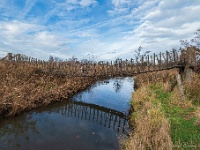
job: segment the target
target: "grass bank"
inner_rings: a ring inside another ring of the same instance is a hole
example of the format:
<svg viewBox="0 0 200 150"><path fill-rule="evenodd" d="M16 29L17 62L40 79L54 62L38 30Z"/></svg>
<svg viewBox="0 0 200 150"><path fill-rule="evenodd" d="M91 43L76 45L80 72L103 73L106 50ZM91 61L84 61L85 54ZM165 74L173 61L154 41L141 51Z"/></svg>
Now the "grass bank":
<svg viewBox="0 0 200 150"><path fill-rule="evenodd" d="M17 63L2 61L0 64L0 86L1 84L0 93L0 118L8 116L13 116L25 111L44 105L47 105L53 102L58 101L69 98L69 97L82 90L85 89L93 83L97 79L89 77L68 77L63 75L55 74L48 72L43 72L39 69L34 67L35 66L28 65L21 63Z"/></svg>
<svg viewBox="0 0 200 150"><path fill-rule="evenodd" d="M140 76L136 77L138 88L133 94L133 99L131 103L133 111L131 115L131 123L134 127L134 131L130 137L125 143L125 149L190 149L200 149L200 109L199 105L200 95L200 75L194 73L192 82L186 83L184 85L184 90L186 98L185 100L181 99L178 88L177 89L175 76L177 72L173 71L169 72L165 71L160 74L156 73L149 74L154 80L149 80L145 78ZM169 78L164 78L167 76Z"/></svg>

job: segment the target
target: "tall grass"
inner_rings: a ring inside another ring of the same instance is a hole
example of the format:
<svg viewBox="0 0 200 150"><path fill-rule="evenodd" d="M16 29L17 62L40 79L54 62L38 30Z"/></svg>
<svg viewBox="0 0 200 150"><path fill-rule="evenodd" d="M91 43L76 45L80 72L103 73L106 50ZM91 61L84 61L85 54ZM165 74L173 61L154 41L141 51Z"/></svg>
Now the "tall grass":
<svg viewBox="0 0 200 150"><path fill-rule="evenodd" d="M68 98L77 92L84 89L90 85L95 81L95 78L67 77L62 75L56 74L52 74L49 72L43 72L39 69L27 64L13 62L1 61L0 64L0 86L1 84L0 93L0 116L13 116L22 112L28 110L57 101Z"/></svg>
<svg viewBox="0 0 200 150"><path fill-rule="evenodd" d="M176 76L179 71L175 69L170 71L164 71L153 73L139 75L134 78L136 83L137 90L133 94L133 99L131 103L133 112L132 113L130 121L135 128L132 134L127 142L126 141L125 147L128 149L194 149L200 149L200 107L199 99L200 101L200 75L195 73L192 74L192 78L191 82L184 82L184 91L186 99L183 100L179 92L176 81Z"/></svg>
<svg viewBox="0 0 200 150"><path fill-rule="evenodd" d="M200 107L200 74L194 73L192 74L192 78L191 82L189 82L185 83L185 92L189 99L192 100L192 101L194 105L199 105Z"/></svg>
<svg viewBox="0 0 200 150"><path fill-rule="evenodd" d="M152 92L148 86L143 86L133 93L133 97L132 106L134 108L134 112L132 114L131 118L131 122L135 128L132 135L126 143L125 145L126 149L134 150L141 149L139 150L153 149L157 150L166 149L171 149L172 147L172 142L170 137L169 122L162 111L161 103L159 101L156 97L155 93Z"/></svg>

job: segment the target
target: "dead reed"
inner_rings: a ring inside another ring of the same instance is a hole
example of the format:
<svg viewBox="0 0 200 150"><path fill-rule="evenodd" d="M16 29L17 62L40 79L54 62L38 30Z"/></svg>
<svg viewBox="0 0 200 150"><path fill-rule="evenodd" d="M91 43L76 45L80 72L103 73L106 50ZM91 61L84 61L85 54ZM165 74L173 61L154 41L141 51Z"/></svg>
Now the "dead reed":
<svg viewBox="0 0 200 150"><path fill-rule="evenodd" d="M200 105L200 74L194 72L193 71L192 76L191 82L189 82L185 83L184 88L185 86L185 92L189 99L192 100L193 104L197 104Z"/></svg>
<svg viewBox="0 0 200 150"><path fill-rule="evenodd" d="M160 82L161 84L162 82L166 89L166 90L170 90L171 92L175 86L177 82L176 81L176 76L178 73L178 69L171 69L173 70L168 70L153 72L140 74L134 77L135 85L134 85L136 90L137 89L143 86L144 85L155 84Z"/></svg>
<svg viewBox="0 0 200 150"><path fill-rule="evenodd" d="M86 88L93 83L97 79L90 77L69 77L62 75L57 74L53 74L50 72L43 72L39 69L32 66L20 63L16 63L5 61L0 61L0 81L1 85L0 92L0 116L13 116L22 112L22 111L26 111L40 106L49 104L53 102L68 98L74 94Z"/></svg>
<svg viewBox="0 0 200 150"><path fill-rule="evenodd" d="M200 140L200 130L199 126L200 122L200 113L199 109L200 103L199 104L200 96L200 75L193 72L191 82L184 82L183 86L186 99L184 100L182 99L177 86L176 76L179 70L175 69L173 70L156 72L152 73L137 75L139 76L134 77L136 85L137 90L133 93L132 110L131 121L130 121L135 128L132 135L130 137L125 143L125 149L181 149L186 148L192 146L198 148L198 144Z"/></svg>

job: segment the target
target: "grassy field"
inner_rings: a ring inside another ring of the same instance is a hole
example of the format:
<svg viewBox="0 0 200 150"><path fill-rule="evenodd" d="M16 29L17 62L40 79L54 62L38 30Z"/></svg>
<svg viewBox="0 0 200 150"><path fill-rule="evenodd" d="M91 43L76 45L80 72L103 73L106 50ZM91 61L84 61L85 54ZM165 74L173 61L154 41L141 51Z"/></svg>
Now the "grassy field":
<svg viewBox="0 0 200 150"><path fill-rule="evenodd" d="M177 74L177 70L173 70L171 71L166 71L158 73L153 73L146 75L141 75L136 77L137 87L138 89L133 94L133 99L131 103L132 107L131 122L134 127L135 127L133 133L127 141L125 142L124 147L126 149L192 149L200 149L200 102L199 104L200 96L200 75L193 73L193 77L192 81L184 84L184 90L186 99L184 101L179 93L176 83L175 75ZM148 75L150 78L143 77Z"/></svg>
<svg viewBox="0 0 200 150"><path fill-rule="evenodd" d="M43 73L41 70L30 65L25 65L21 63L17 63L5 61L0 61L0 81L1 85L0 92L0 117L13 116L25 111L44 105L47 105L53 102L62 100L68 98L78 92L86 88L92 84L96 79L88 77L67 77L63 75L53 74L50 72Z"/></svg>

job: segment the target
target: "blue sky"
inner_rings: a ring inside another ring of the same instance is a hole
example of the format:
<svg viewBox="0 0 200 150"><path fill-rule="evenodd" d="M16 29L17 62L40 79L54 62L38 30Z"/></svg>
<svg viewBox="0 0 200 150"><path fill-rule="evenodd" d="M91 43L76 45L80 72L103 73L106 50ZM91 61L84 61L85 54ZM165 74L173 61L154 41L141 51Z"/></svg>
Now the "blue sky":
<svg viewBox="0 0 200 150"><path fill-rule="evenodd" d="M181 39L190 39L194 37L194 33L200 26L200 0L0 0L0 57L3 57L7 52L20 53L46 60L52 55L64 59L74 56L80 59L87 58L92 56L98 60L113 60L117 58L129 58L134 57L134 51L141 45L144 51L160 52L171 49L173 47L177 48Z"/></svg>

